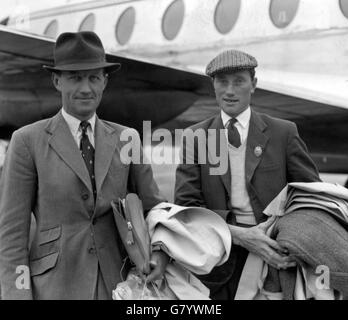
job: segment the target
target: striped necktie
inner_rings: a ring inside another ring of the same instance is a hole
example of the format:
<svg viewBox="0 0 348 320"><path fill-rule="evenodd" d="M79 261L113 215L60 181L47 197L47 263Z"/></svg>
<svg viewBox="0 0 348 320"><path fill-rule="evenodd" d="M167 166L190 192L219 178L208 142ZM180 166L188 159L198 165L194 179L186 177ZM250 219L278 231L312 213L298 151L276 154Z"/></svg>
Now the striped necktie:
<svg viewBox="0 0 348 320"><path fill-rule="evenodd" d="M80 142L80 149L85 163L90 176L91 181L92 185L94 200L96 197L96 185L94 171L94 155L95 151L94 148L90 142L90 141L87 134L87 130L90 125L91 124L87 121L82 121L80 124L80 129L81 127L82 134Z"/></svg>

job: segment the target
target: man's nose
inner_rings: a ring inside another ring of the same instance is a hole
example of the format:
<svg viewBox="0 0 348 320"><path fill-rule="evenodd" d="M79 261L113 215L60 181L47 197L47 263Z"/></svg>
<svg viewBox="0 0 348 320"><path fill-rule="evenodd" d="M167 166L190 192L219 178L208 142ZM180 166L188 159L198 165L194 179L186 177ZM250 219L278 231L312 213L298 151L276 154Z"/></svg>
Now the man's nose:
<svg viewBox="0 0 348 320"><path fill-rule="evenodd" d="M226 90L226 94L233 95L235 94L235 88L233 84L231 83L227 85Z"/></svg>
<svg viewBox="0 0 348 320"><path fill-rule="evenodd" d="M82 93L89 93L91 92L91 88L90 83L88 78L85 78L81 80L79 91Z"/></svg>

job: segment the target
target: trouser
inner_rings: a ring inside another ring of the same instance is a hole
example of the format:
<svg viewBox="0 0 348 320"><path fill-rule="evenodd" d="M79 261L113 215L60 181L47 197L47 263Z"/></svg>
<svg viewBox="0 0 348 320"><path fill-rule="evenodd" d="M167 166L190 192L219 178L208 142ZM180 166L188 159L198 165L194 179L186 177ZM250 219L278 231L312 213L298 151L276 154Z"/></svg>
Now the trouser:
<svg viewBox="0 0 348 320"><path fill-rule="evenodd" d="M228 282L216 290L211 290L210 297L213 300L233 300L235 296L243 269L249 252L244 248L240 246L234 245L232 247L231 253L235 262L233 270L231 270L232 274Z"/></svg>
<svg viewBox="0 0 348 320"><path fill-rule="evenodd" d="M243 269L248 255L248 251L244 248L240 246L236 245L232 243L232 245L229 258L227 262L221 266L215 267L209 275L199 276L198 277L210 290L210 298L213 300L233 300L235 296ZM238 226L247 228L252 227L251 225L241 224L239 222Z"/></svg>
<svg viewBox="0 0 348 320"><path fill-rule="evenodd" d="M99 264L98 265L98 273L96 285L95 287L94 300L111 300L112 294L113 293L109 292L107 288L101 272Z"/></svg>

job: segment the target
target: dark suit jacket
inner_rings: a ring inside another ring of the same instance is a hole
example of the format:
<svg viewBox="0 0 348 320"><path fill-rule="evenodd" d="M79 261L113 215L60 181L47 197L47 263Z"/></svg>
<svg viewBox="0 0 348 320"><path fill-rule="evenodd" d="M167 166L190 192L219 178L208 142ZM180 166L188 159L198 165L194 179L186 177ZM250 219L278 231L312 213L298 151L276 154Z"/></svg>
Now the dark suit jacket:
<svg viewBox="0 0 348 320"><path fill-rule="evenodd" d="M111 292L121 280L120 275L122 264L122 250L113 218L110 202L126 196L127 192L136 192L143 202L145 212L163 200L154 181L150 165L126 164L120 160L121 147L127 143L120 140L120 135L126 127L96 118L95 149L95 169L97 196L95 204L88 172L77 145L62 115L59 113L53 117L22 128L14 133L8 150L2 177L2 193L0 201L0 280L3 299L93 299L98 272L98 263L111 298ZM30 266L31 286L30 290L16 289L16 269L18 265ZM29 252L28 245L31 211L35 215L37 226L33 242ZM136 131L128 128L135 139L140 137Z"/></svg>
<svg viewBox="0 0 348 320"><path fill-rule="evenodd" d="M266 217L262 212L269 203L283 188L289 182L301 181L306 182L320 181L317 169L309 155L306 146L299 136L295 123L275 118L252 111L247 142L245 165L246 186L257 223L264 221ZM194 164L185 164L186 158L187 146L183 143L183 164L179 165L176 172L175 199L176 204L186 206L199 206L206 207L218 213L230 224L236 224L235 217L231 209L230 201L231 193L231 174L229 169L219 175L210 175L210 169L217 166L207 160L206 164L200 164L197 152L199 146L195 142L192 148L196 152L189 152L190 157L194 159ZM230 259L221 267L216 268L206 279L206 284L210 287L209 282L222 284L227 282L231 275L234 264L232 253ZM224 128L220 114L219 115L190 127L195 131L202 128L209 137L210 132ZM216 140L217 149L228 156L227 140L224 135L222 141L217 133ZM255 152L255 147L261 147L263 153L258 156ZM208 156L210 151L206 151Z"/></svg>

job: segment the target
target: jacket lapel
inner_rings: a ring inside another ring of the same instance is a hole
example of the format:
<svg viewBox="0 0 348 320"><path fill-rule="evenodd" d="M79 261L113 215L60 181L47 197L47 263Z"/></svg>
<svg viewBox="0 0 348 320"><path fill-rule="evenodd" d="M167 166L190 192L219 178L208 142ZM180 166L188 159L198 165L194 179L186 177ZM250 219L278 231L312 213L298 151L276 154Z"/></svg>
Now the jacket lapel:
<svg viewBox="0 0 348 320"><path fill-rule="evenodd" d="M102 185L110 166L112 158L116 148L117 144L117 140L115 136L115 130L106 126L97 116L96 123L96 130L95 147L96 145L95 154L95 173L96 181L97 195L99 193Z"/></svg>
<svg viewBox="0 0 348 320"><path fill-rule="evenodd" d="M216 142L216 149L212 148L208 148L208 156L212 159L216 158L216 155L218 155L225 158L227 162L227 171L226 168L221 167L221 164L211 165L213 167L220 167L220 172L219 176L229 196L231 196L231 175L229 159L228 150L228 145L227 140L225 134L220 136L220 130L224 129L220 113L213 121L211 125L208 129L208 141L212 136L212 132L215 132L215 136ZM211 154L215 152L215 155ZM208 162L211 163L211 160Z"/></svg>
<svg viewBox="0 0 348 320"><path fill-rule="evenodd" d="M255 170L260 162L265 151L265 148L269 138L264 132L267 126L257 113L252 111L250 120L249 131L247 141L246 153L245 166L246 180L248 184L251 180Z"/></svg>
<svg viewBox="0 0 348 320"><path fill-rule="evenodd" d="M56 116L53 117L46 127L46 132L51 135L48 140L48 143L63 160L76 174L92 193L92 187L88 171L83 160L79 149L74 139L68 126L60 111Z"/></svg>

